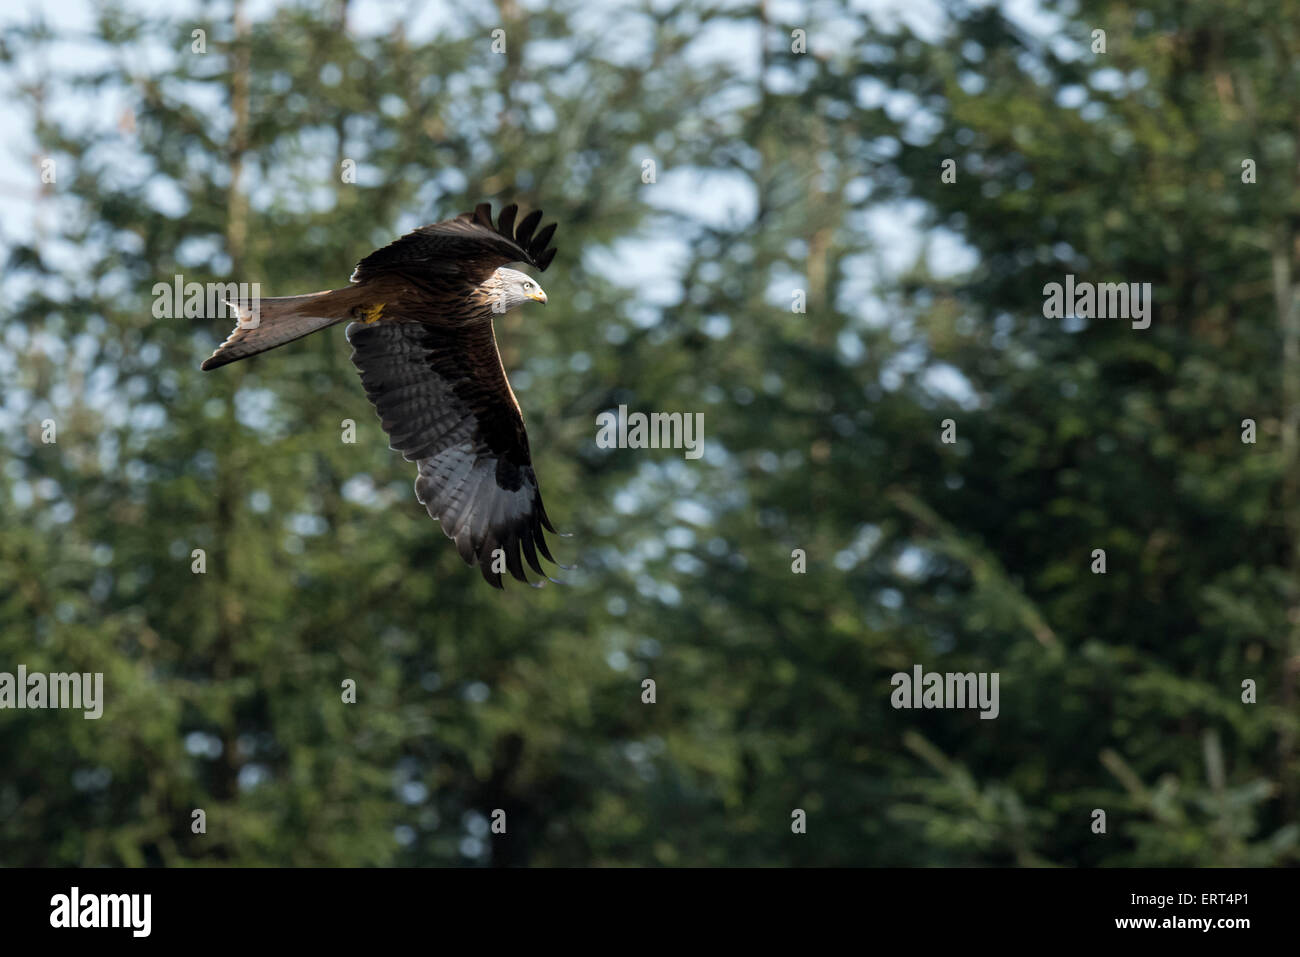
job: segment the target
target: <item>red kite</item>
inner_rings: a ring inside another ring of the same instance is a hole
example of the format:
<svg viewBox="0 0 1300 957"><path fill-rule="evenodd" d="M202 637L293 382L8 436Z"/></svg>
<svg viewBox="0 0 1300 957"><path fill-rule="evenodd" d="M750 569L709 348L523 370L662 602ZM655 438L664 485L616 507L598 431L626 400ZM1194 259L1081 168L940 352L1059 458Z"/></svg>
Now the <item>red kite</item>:
<svg viewBox="0 0 1300 957"><path fill-rule="evenodd" d="M230 301L240 317L238 326L202 366L205 371L263 352L351 318L345 334L354 349L351 358L394 449L417 465L416 495L470 565L477 565L488 583L501 589L501 570L529 584L519 553L538 574L545 576L537 554L552 562L542 529L555 532L543 507L520 407L506 377L495 340L493 317L527 301L546 303L546 294L534 279L505 265L521 261L544 272L557 251L547 247L557 225L552 224L533 236L542 214L536 210L515 226L516 205L506 205L494 227L489 204L480 204L474 212L416 229L359 261L347 287L308 295Z"/></svg>

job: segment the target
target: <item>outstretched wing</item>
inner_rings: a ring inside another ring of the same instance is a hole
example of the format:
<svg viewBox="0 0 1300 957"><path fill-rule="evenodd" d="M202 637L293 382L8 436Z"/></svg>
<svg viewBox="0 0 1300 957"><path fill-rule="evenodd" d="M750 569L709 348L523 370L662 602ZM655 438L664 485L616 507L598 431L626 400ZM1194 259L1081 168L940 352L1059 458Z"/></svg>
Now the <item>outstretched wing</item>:
<svg viewBox="0 0 1300 957"><path fill-rule="evenodd" d="M552 223L533 236L542 216L540 209L532 212L516 226L517 205L503 207L496 227L492 224L490 204L482 203L472 212L463 213L452 219L418 228L367 256L358 263L351 278L353 282L361 282L386 272L399 271L440 276L460 274L476 285L499 267L514 262L523 262L544 272L557 251L547 247L557 225Z"/></svg>
<svg viewBox="0 0 1300 957"><path fill-rule="evenodd" d="M488 583L502 588L501 576L491 568L504 566L517 580L528 582L519 553L538 574L545 576L537 554L554 563L542 530L555 531L546 515L530 458L528 442L521 413L502 366L489 318L449 328L404 321L349 324L345 333L353 347L352 361L391 441L391 447L419 466L415 487L417 498L441 525L467 563L478 566Z"/></svg>

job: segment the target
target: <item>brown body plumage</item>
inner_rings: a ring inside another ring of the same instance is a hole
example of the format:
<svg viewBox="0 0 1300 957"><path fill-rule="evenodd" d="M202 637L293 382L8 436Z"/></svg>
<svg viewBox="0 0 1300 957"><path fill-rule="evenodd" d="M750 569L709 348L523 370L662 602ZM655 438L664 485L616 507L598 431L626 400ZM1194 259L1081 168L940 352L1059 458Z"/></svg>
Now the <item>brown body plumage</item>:
<svg viewBox="0 0 1300 957"><path fill-rule="evenodd" d="M553 562L542 529L554 531L544 509L532 465L521 410L506 377L497 348L492 318L527 299L545 303L547 297L530 277L501 267L519 261L545 271L556 251L548 246L555 224L533 235L542 214L536 210L515 227L516 206L505 206L495 227L487 203L470 213L416 230L365 257L357 266L348 287L302 296L235 303L241 324L202 366L205 371L270 349L342 321L352 320L346 331L364 387L395 450L417 464L416 496L454 541L463 560L478 567L488 582L500 588L502 570L527 583L522 557L541 576L539 555Z"/></svg>

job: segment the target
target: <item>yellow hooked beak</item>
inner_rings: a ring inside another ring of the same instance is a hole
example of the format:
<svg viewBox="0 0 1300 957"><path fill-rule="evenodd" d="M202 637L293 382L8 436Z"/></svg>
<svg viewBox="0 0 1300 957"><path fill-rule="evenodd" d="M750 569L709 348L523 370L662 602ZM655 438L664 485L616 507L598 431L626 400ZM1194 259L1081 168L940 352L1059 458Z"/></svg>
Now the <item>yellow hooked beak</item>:
<svg viewBox="0 0 1300 957"><path fill-rule="evenodd" d="M542 304L547 304L547 297L544 291L539 287L536 292L529 295L528 298Z"/></svg>

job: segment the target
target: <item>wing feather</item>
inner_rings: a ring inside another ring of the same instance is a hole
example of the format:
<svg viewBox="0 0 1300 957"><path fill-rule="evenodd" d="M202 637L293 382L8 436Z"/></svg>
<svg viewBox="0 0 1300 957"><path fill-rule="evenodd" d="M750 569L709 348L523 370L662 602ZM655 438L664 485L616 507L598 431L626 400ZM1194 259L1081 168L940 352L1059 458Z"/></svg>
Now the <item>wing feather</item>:
<svg viewBox="0 0 1300 957"><path fill-rule="evenodd" d="M555 255L555 249L548 246L556 225L550 224L534 238L534 232L542 217L540 209L528 214L516 228L517 205L511 204L502 209L497 225L492 224L490 204L481 203L471 212L463 213L451 219L418 228L368 255L358 263L351 277L353 282L363 282L391 272L402 272L443 279L460 276L476 284L497 268L515 262L522 262L544 271Z"/></svg>
<svg viewBox="0 0 1300 957"><path fill-rule="evenodd" d="M501 588L501 573L492 570L494 549L503 549L505 569L516 579L528 583L523 562L545 577L537 554L554 563L542 529L554 531L543 507L522 418L500 361L489 318L449 328L407 320L348 325L347 336L353 347L352 359L394 449L417 464L416 496L455 544L463 560L478 567L489 583Z"/></svg>

